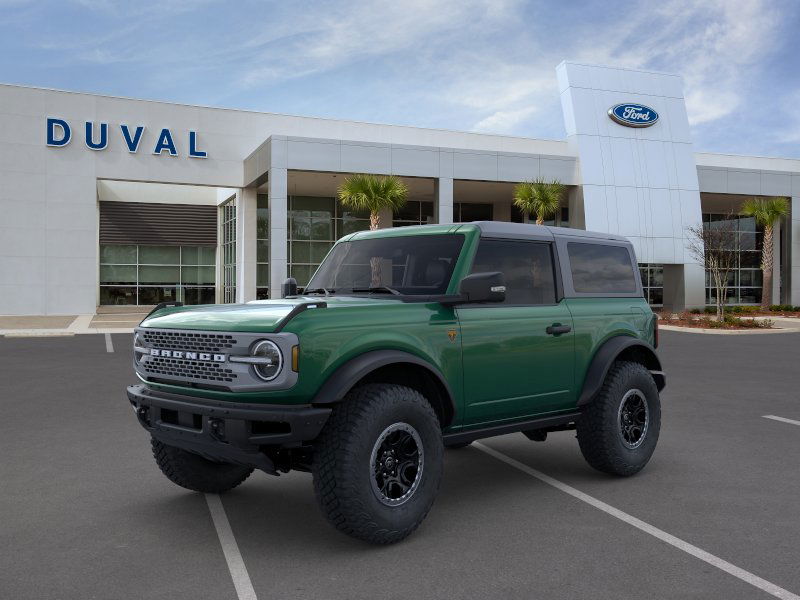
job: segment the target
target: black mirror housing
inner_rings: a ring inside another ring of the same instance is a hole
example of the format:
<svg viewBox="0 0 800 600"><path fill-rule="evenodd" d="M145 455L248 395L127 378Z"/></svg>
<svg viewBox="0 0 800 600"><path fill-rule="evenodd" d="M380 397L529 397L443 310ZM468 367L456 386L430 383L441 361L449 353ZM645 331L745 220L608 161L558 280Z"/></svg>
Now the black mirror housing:
<svg viewBox="0 0 800 600"><path fill-rule="evenodd" d="M295 278L289 277L282 283L281 290L281 297L284 298L291 296L296 296L298 292L297 282Z"/></svg>
<svg viewBox="0 0 800 600"><path fill-rule="evenodd" d="M470 274L461 280L459 288L462 303L496 303L505 301L506 289L503 273L499 272L484 272Z"/></svg>

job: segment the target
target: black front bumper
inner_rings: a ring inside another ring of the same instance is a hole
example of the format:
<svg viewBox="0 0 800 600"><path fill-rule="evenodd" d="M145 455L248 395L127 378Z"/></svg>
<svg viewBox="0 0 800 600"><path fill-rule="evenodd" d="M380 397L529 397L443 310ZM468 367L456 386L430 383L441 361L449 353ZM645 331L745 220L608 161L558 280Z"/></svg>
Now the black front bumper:
<svg viewBox="0 0 800 600"><path fill-rule="evenodd" d="M141 384L127 387L127 394L141 425L156 439L166 444L194 452L209 459L251 466L276 475L275 466L265 452L265 448L286 447L297 447L316 438L325 424L331 412L331 408L319 408L309 405L274 405L218 401L158 391Z"/></svg>

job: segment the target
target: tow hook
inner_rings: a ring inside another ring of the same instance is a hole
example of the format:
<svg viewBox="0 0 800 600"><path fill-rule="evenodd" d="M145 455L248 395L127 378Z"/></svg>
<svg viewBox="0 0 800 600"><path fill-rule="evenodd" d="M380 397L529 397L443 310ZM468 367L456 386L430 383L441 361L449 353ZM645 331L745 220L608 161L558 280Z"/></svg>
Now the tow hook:
<svg viewBox="0 0 800 600"><path fill-rule="evenodd" d="M134 407L134 411L138 419L142 425L146 426L150 426L149 417L149 411L148 407L144 406Z"/></svg>
<svg viewBox="0 0 800 600"><path fill-rule="evenodd" d="M209 418L208 421L210 433L211 436L218 441L224 441L225 435L225 428L223 419L213 418Z"/></svg>

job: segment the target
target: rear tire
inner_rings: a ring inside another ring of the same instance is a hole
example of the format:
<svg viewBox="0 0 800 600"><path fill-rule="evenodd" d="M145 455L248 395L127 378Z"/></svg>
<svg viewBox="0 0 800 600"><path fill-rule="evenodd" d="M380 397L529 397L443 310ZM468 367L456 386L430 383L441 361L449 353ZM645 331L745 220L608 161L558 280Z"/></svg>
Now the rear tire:
<svg viewBox="0 0 800 600"><path fill-rule="evenodd" d="M253 472L252 468L234 464L213 462L191 452L165 444L151 437L152 450L154 457L161 471L170 481L189 490L206 493L222 493L230 490L242 483Z"/></svg>
<svg viewBox="0 0 800 600"><path fill-rule="evenodd" d="M312 469L315 494L324 515L332 525L345 534L376 544L387 544L399 541L411 534L427 516L437 494L442 474L443 448L440 424L429 402L418 392L405 386L385 384L369 384L350 391L342 402L336 405L315 446Z"/></svg>
<svg viewBox="0 0 800 600"><path fill-rule="evenodd" d="M577 437L583 456L592 467L602 472L628 477L638 472L647 464L655 449L659 434L661 411L658 389L649 371L642 364L631 362L616 362L609 370L601 390L591 404L587 406L577 424Z"/></svg>

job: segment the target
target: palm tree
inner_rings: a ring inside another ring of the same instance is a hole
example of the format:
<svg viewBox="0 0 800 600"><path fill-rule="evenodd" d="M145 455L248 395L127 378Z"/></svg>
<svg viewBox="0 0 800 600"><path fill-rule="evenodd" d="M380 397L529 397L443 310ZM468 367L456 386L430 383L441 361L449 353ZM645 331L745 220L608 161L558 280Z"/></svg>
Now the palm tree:
<svg viewBox="0 0 800 600"><path fill-rule="evenodd" d="M746 200L743 204L741 213L746 216L753 217L756 223L764 228L764 236L762 246L761 268L763 274L762 307L768 309L772 302L773 246L774 225L776 221L787 214L789 209L788 201L784 198L777 197L763 199L759 198L753 198Z"/></svg>
<svg viewBox="0 0 800 600"><path fill-rule="evenodd" d="M542 225L546 219L555 216L560 206L560 202L566 189L565 185L555 179L549 182L541 178L520 183L515 186L514 193L514 202L517 207L531 215L536 215L536 225Z"/></svg>
<svg viewBox="0 0 800 600"><path fill-rule="evenodd" d="M380 229L380 210L385 209L390 209L394 212L405 204L409 190L399 177L393 175L382 177L365 174L356 174L346 178L338 189L338 198L344 206L357 210L365 210L370 212L370 230Z"/></svg>
<svg viewBox="0 0 800 600"><path fill-rule="evenodd" d="M365 174L355 174L346 178L338 189L338 197L343 205L356 210L367 210L370 214L370 230L380 229L380 210L385 209L390 209L394 212L405 204L408 193L408 189L401 179L393 175L382 177ZM370 287L378 287L382 285L382 258L378 256L370 258L371 276Z"/></svg>

